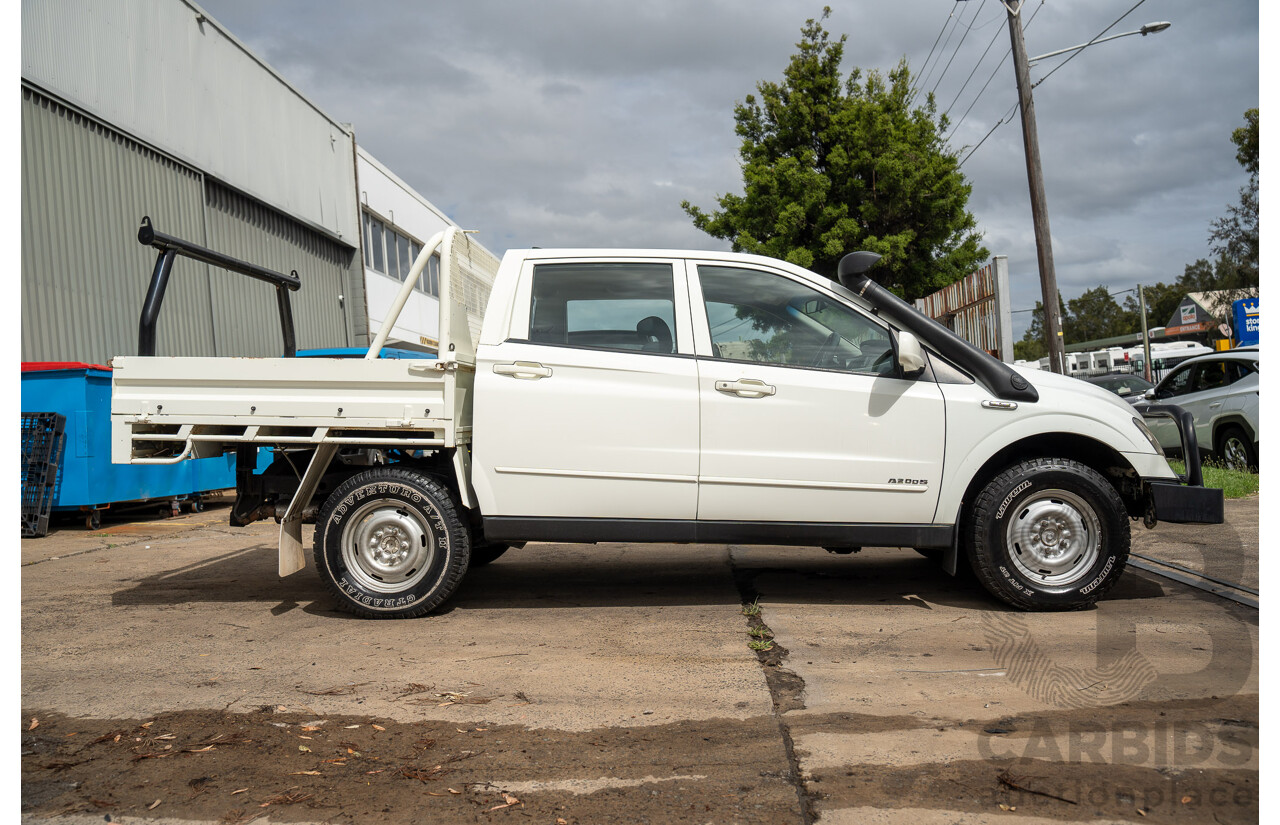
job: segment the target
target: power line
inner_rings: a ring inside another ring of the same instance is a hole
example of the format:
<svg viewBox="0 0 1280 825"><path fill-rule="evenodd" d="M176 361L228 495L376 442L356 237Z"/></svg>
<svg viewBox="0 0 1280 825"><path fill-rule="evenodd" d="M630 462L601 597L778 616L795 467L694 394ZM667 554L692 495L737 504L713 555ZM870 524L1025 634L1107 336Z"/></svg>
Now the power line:
<svg viewBox="0 0 1280 825"><path fill-rule="evenodd" d="M955 126L950 129L949 134L954 135L983 94L1011 54L1012 50L1011 47L1005 54L997 65L988 79ZM1041 0L1040 4L1032 13L1030 17L1023 26L1024 33L1034 20L1039 11L1044 7L1045 0Z"/></svg>
<svg viewBox="0 0 1280 825"><path fill-rule="evenodd" d="M1138 0L1137 3L1091 40L1083 46L1076 50L1064 60L1051 70L1032 86L1033 89L1037 87L1051 76L1055 72L1068 63L1084 50L1084 48L1092 44L1121 22L1125 18L1146 1L1144 0Z"/></svg>
<svg viewBox="0 0 1280 825"><path fill-rule="evenodd" d="M1036 88L1051 76L1055 72L1081 52L1084 48L1103 37L1104 35L1145 2L1145 0L1139 0L1132 7L1103 30L1090 41L1073 52L1068 58L1058 65L1033 85L1032 88ZM999 120L957 166L958 169L967 161L997 128L1007 122L1010 116L1017 107L1016 102L1006 115ZM1043 6L1045 0L1041 0L1041 4L1023 27L1024 32L1034 18L1034 17ZM978 98L986 88L985 84L983 90L979 92ZM953 127L951 134L956 133ZM964 118L963 116L960 122L963 122ZM969 111L966 110L966 117ZM976 103L977 97L973 102ZM1003 61L999 65L1003 65Z"/></svg>
<svg viewBox="0 0 1280 825"><path fill-rule="evenodd" d="M1014 106L997 122L970 152L957 165L957 169L961 168L964 164L990 136L999 126L1008 121L1015 110L1017 110L1019 103L1015 102Z"/></svg>
<svg viewBox="0 0 1280 825"><path fill-rule="evenodd" d="M929 53L924 62L921 66L920 71L924 71L933 55L937 45L951 20L956 8L962 0L955 0L953 8L939 33ZM914 97L916 85L919 81L917 75L917 80L914 81L910 91Z"/></svg>
<svg viewBox="0 0 1280 825"><path fill-rule="evenodd" d="M957 45L951 57L931 90L931 94L935 93L942 80L952 64L968 34L972 29L974 21L975 22L985 0L980 0L977 9L969 22L969 24Z"/></svg>
<svg viewBox="0 0 1280 825"><path fill-rule="evenodd" d="M952 18L955 18L955 25L951 27L951 32L947 33L946 40L943 41L942 50L944 51L955 29L959 24L959 17L955 15L956 9L963 0L956 0L952 10L944 26L943 30L945 33L947 28L952 22ZM919 85L914 88L912 92L913 98L927 82L933 71L937 66L937 60L934 64L920 81Z"/></svg>
<svg viewBox="0 0 1280 825"><path fill-rule="evenodd" d="M944 117L948 115L978 69L992 46L1002 32L997 28L991 40L975 65L944 113Z"/></svg>

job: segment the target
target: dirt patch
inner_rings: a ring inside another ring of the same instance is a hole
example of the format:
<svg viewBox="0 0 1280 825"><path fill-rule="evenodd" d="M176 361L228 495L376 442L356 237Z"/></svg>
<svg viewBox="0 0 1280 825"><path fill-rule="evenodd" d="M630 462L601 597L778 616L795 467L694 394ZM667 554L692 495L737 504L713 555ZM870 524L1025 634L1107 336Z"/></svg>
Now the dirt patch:
<svg viewBox="0 0 1280 825"><path fill-rule="evenodd" d="M898 752L902 759L867 759L857 764L811 766L805 781L817 811L850 808L928 809L995 814L1007 812L1067 820L1112 819L1164 823L1226 823L1258 821L1258 695L1157 702L1133 702L1095 708L1017 714L995 720L959 720L838 713L790 718L790 728L801 750L825 736L883 743L866 752ZM884 736L898 734L890 745Z"/></svg>
<svg viewBox="0 0 1280 825"><path fill-rule="evenodd" d="M22 809L25 814L151 815L241 823L269 814L272 821L399 823L496 822L506 815L543 822L718 822L771 823L804 821L775 718L717 720L638 728L612 728L576 733L487 724L428 721L405 724L365 717L318 717L302 709L265 708L250 714L193 711L168 713L144 720L77 719L33 710L24 712L22 742Z"/></svg>
<svg viewBox="0 0 1280 825"><path fill-rule="evenodd" d="M809 783L819 810L857 807L938 809L998 815L1003 812L1066 820L1115 819L1154 823L1258 823L1258 772L1239 770L1156 770L1123 765L1067 764L1031 760L1002 763L974 760L903 767L865 765L816 773Z"/></svg>

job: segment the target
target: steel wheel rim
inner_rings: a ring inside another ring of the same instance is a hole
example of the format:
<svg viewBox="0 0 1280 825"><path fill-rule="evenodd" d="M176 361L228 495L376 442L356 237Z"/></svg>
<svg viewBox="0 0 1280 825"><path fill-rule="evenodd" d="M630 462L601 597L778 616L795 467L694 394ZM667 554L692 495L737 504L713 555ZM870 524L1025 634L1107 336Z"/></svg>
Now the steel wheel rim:
<svg viewBox="0 0 1280 825"><path fill-rule="evenodd" d="M1242 440L1234 435L1226 439L1224 447L1224 451L1226 463L1229 468L1235 470L1247 470L1248 466L1248 452Z"/></svg>
<svg viewBox="0 0 1280 825"><path fill-rule="evenodd" d="M1006 531L1006 539L1012 565L1026 578L1047 586L1064 586L1072 584L1086 576L1099 558L1101 549L1101 523L1093 508L1077 495L1060 489L1050 489L1036 493L1013 513Z"/></svg>
<svg viewBox="0 0 1280 825"><path fill-rule="evenodd" d="M436 540L425 515L397 500L381 499L366 503L354 512L342 536L342 558L349 575L364 590L381 593L401 593L419 583L426 575L434 560Z"/></svg>

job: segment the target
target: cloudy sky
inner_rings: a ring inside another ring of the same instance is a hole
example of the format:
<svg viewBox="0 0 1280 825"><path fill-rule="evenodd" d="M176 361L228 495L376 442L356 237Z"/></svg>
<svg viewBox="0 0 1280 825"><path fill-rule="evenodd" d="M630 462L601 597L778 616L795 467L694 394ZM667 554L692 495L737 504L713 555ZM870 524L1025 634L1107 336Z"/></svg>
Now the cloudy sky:
<svg viewBox="0 0 1280 825"><path fill-rule="evenodd" d="M385 0L357 3L336 0L202 0L205 9L335 119L354 124L358 142L495 252L527 246L613 246L724 249L727 245L694 229L679 202L714 208L718 194L742 191L732 108L762 80L779 80L807 18L821 15L821 2L729 0L623 2L556 0ZM1035 90L1035 100L1059 287L1066 300L1102 283L1116 290L1177 278L1187 263L1208 255L1207 229L1247 181L1229 138L1247 109L1259 105L1259 19L1255 2L1136 0L1026 0L1026 43L1032 56L1087 42L1128 12L1109 35L1168 20L1170 30L1092 45ZM961 167L974 187L970 203L990 252L1009 256L1014 309L1032 307L1040 292L1012 69L1005 13L997 0L836 3L826 29L848 36L844 68L889 69L904 55L953 121L949 145L962 157L986 138ZM1032 79L1044 78L1065 56L1033 66ZM1030 313L1014 314L1015 336L1020 336Z"/></svg>

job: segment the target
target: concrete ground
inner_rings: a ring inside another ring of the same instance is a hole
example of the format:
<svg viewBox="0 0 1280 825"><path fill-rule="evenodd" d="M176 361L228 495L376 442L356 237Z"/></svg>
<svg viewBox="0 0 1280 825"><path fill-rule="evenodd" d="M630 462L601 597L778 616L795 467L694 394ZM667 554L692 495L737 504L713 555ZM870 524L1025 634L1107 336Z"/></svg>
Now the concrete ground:
<svg viewBox="0 0 1280 825"><path fill-rule="evenodd" d="M471 573L441 614L411 621L365 621L337 612L311 569L282 580L275 575L275 524L228 528L225 505L176 519L109 523L93 534L74 524L22 543L22 817L29 822L489 822L512 816L542 822L1102 822L1257 822L1258 611L1132 569L1096 610L1062 614L1016 614L912 552L879 547L840 557L812 548L640 545L529 545ZM1228 524L1203 543L1173 525L1133 533L1138 552L1239 556L1239 570L1257 570L1257 498L1228 504ZM771 652L748 649L750 627L775 639ZM741 606L755 601L762 610L753 620Z"/></svg>

